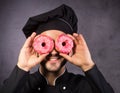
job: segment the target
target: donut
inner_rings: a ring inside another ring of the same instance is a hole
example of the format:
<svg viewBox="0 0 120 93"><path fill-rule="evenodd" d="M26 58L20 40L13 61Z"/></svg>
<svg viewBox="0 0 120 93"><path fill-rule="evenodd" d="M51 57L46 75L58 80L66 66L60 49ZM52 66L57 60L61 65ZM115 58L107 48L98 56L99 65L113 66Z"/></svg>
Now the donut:
<svg viewBox="0 0 120 93"><path fill-rule="evenodd" d="M48 53L52 51L54 47L54 43L51 37L44 35L39 35L37 36L36 36L33 42L33 47L36 52L40 54L43 54Z"/></svg>
<svg viewBox="0 0 120 93"><path fill-rule="evenodd" d="M56 50L62 53L66 54L70 53L74 45L73 41L71 37L65 34L61 34L57 39L55 43Z"/></svg>

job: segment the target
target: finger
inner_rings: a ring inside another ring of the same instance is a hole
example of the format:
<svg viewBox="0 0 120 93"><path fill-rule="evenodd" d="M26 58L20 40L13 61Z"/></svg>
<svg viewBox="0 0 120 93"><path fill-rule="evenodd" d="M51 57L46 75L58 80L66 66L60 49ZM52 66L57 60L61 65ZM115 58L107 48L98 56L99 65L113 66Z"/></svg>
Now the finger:
<svg viewBox="0 0 120 93"><path fill-rule="evenodd" d="M31 47L32 45L32 43L36 35L36 34L37 33L33 32L30 37L29 36L25 42L23 47Z"/></svg>
<svg viewBox="0 0 120 93"><path fill-rule="evenodd" d="M74 51L72 50L69 54L70 57L73 55Z"/></svg>
<svg viewBox="0 0 120 93"><path fill-rule="evenodd" d="M34 31L31 35L31 38L34 39L36 35L36 33Z"/></svg>
<svg viewBox="0 0 120 93"><path fill-rule="evenodd" d="M69 35L70 39L71 37L73 41L75 39L71 34L67 34L68 37Z"/></svg>
<svg viewBox="0 0 120 93"><path fill-rule="evenodd" d="M73 33L73 36L77 37L79 35L77 33Z"/></svg>
<svg viewBox="0 0 120 93"><path fill-rule="evenodd" d="M60 56L64 57L67 61L72 62L72 60L70 56L66 54L60 53Z"/></svg>
<svg viewBox="0 0 120 93"><path fill-rule="evenodd" d="M42 54L38 56L37 54L37 61L38 63L42 62L49 53L45 53L47 54Z"/></svg>
<svg viewBox="0 0 120 93"><path fill-rule="evenodd" d="M77 41L78 43L79 39L79 34L75 33L73 33L73 35Z"/></svg>
<svg viewBox="0 0 120 93"><path fill-rule="evenodd" d="M82 44L86 46L87 46L87 44L82 34L79 35L79 39L80 39Z"/></svg>
<svg viewBox="0 0 120 93"><path fill-rule="evenodd" d="M79 44L86 45L86 42L82 34L80 34L74 33L73 35L76 39Z"/></svg>
<svg viewBox="0 0 120 93"><path fill-rule="evenodd" d="M78 40L79 38L79 43L86 49L89 51L89 49L85 40L82 34L80 34Z"/></svg>
<svg viewBox="0 0 120 93"><path fill-rule="evenodd" d="M77 33L73 33L74 41L76 45L79 43L78 38L79 35Z"/></svg>

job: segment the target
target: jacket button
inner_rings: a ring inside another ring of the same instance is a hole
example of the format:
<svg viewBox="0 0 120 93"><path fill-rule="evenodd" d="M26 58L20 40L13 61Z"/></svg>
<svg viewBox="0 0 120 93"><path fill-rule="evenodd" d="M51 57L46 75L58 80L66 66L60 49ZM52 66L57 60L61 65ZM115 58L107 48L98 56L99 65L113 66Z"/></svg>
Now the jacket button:
<svg viewBox="0 0 120 93"><path fill-rule="evenodd" d="M64 87L61 89L66 90L66 86L62 86Z"/></svg>
<svg viewBox="0 0 120 93"><path fill-rule="evenodd" d="M40 91L40 87L38 87L38 91Z"/></svg>

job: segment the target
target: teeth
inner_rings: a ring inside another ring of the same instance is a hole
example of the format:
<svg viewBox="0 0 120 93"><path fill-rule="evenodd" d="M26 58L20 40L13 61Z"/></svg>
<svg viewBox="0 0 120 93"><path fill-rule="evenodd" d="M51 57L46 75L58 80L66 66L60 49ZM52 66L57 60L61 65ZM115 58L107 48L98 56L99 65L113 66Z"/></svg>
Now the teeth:
<svg viewBox="0 0 120 93"><path fill-rule="evenodd" d="M57 58L50 58L50 60L57 60Z"/></svg>
<svg viewBox="0 0 120 93"><path fill-rule="evenodd" d="M56 59L50 59L53 60L58 60Z"/></svg>

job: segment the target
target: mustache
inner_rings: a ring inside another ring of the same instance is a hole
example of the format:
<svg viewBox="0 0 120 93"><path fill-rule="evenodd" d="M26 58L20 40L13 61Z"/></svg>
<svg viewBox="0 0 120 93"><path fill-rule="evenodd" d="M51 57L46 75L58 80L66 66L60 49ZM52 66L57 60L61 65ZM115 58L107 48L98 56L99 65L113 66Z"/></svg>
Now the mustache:
<svg viewBox="0 0 120 93"><path fill-rule="evenodd" d="M64 58L58 54L60 53L54 54L54 55L50 53L50 55L49 53L46 57L46 60L48 60L53 57L55 57L59 59L60 58Z"/></svg>

